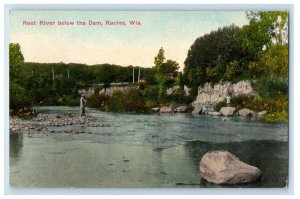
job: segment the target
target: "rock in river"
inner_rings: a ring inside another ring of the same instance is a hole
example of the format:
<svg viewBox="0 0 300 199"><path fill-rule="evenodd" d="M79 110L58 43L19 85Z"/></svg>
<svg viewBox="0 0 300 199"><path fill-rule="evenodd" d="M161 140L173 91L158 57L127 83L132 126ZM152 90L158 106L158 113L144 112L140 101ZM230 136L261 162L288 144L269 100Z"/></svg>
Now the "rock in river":
<svg viewBox="0 0 300 199"><path fill-rule="evenodd" d="M172 113L172 109L169 107L164 106L160 108L160 113Z"/></svg>
<svg viewBox="0 0 300 199"><path fill-rule="evenodd" d="M210 182L217 184L242 184L254 182L260 180L261 175L261 171L257 167L249 165L239 160L239 158L227 151L222 150L218 151L211 151L205 154L202 158L200 162L200 176Z"/></svg>
<svg viewBox="0 0 300 199"><path fill-rule="evenodd" d="M225 116L232 116L234 113L236 109L235 107L222 107L220 111L221 114Z"/></svg>
<svg viewBox="0 0 300 199"><path fill-rule="evenodd" d="M255 112L249 109L245 108L242 109L238 111L238 115L242 117L247 117L254 116L257 114Z"/></svg>
<svg viewBox="0 0 300 199"><path fill-rule="evenodd" d="M267 114L267 111L263 110L265 111L258 112L257 115L259 117L261 117Z"/></svg>
<svg viewBox="0 0 300 199"><path fill-rule="evenodd" d="M200 114L202 110L202 107L200 106L195 106L194 111L193 109L192 114Z"/></svg>
<svg viewBox="0 0 300 199"><path fill-rule="evenodd" d="M186 106L180 106L178 107L173 110L177 113L184 113L188 111L188 107Z"/></svg>

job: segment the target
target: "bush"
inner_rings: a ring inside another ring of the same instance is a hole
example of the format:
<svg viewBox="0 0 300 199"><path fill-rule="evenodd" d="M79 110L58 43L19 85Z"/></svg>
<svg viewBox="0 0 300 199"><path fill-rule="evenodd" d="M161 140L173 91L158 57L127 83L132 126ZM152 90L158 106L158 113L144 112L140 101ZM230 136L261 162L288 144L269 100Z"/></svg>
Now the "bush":
<svg viewBox="0 0 300 199"><path fill-rule="evenodd" d="M107 104L107 109L108 111L117 112L125 112L126 110L125 105L126 107L126 96L124 92L122 91L117 91L119 90L115 91L114 91L112 95L108 101Z"/></svg>
<svg viewBox="0 0 300 199"><path fill-rule="evenodd" d="M154 101L158 100L159 91L159 87L156 85L154 86L148 86L143 90L144 94L144 97L147 99Z"/></svg>
<svg viewBox="0 0 300 199"><path fill-rule="evenodd" d="M143 94L143 92L137 89L133 89L129 91L114 91L112 95L107 102L107 109L108 111L117 112L125 112L142 111L146 111L146 101Z"/></svg>
<svg viewBox="0 0 300 199"><path fill-rule="evenodd" d="M146 101L145 105L147 110L151 110L150 109L155 107L159 107L159 103L157 101L147 100Z"/></svg>
<svg viewBox="0 0 300 199"><path fill-rule="evenodd" d="M221 111L220 110L222 107L226 107L227 105L228 104L224 101L220 101L222 102L218 102L215 106L215 110L217 111Z"/></svg>
<svg viewBox="0 0 300 199"><path fill-rule="evenodd" d="M179 88L180 89L175 89L172 93L171 95L167 95L167 97L166 97L168 102L189 104L190 103L194 100L193 99L191 96L188 96L186 95L184 90Z"/></svg>
<svg viewBox="0 0 300 199"><path fill-rule="evenodd" d="M257 81L253 84L254 89L256 90L258 94L264 98L268 98L277 99L281 98L286 95L288 94L288 80L287 78L279 77L264 77Z"/></svg>
<svg viewBox="0 0 300 199"><path fill-rule="evenodd" d="M146 109L146 101L142 92L143 91L141 91L137 89L133 89L124 94L126 95L126 105L125 109L127 112L138 111L145 111Z"/></svg>
<svg viewBox="0 0 300 199"><path fill-rule="evenodd" d="M274 122L287 122L288 120L288 112L283 110L283 111L272 113L265 115L262 119L263 121Z"/></svg>
<svg viewBox="0 0 300 199"><path fill-rule="evenodd" d="M25 107L31 107L32 105L32 98L29 96L24 88L18 84L14 83L16 82L11 82L10 85L10 109L17 110L17 109L21 109Z"/></svg>

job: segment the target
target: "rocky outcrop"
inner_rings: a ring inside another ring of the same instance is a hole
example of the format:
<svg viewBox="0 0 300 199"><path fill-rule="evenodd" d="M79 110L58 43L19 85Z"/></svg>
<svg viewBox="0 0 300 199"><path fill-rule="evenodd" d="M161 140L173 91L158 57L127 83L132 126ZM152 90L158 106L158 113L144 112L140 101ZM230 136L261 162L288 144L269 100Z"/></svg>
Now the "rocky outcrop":
<svg viewBox="0 0 300 199"><path fill-rule="evenodd" d="M220 113L224 116L228 117L229 116L233 116L234 113L236 109L235 107L223 107L220 109Z"/></svg>
<svg viewBox="0 0 300 199"><path fill-rule="evenodd" d="M198 95L195 101L194 100L194 104L215 104L222 101L226 100L227 95L228 96L233 97L241 95L253 96L257 95L256 94L251 85L250 81L240 81L239 83L233 84L229 82L220 83L213 86L209 83L204 84L204 86L200 86L198 89Z"/></svg>
<svg viewBox="0 0 300 199"><path fill-rule="evenodd" d="M160 113L172 113L172 109L170 107L164 106L160 108Z"/></svg>
<svg viewBox="0 0 300 199"><path fill-rule="evenodd" d="M175 114L176 113L184 113L188 112L188 107L186 106L180 106L174 109Z"/></svg>
<svg viewBox="0 0 300 199"><path fill-rule="evenodd" d="M239 158L227 151L212 151L205 154L202 158L199 165L200 173L201 177L209 182L217 184L242 184L254 182L259 180L261 176L261 172L257 167L249 165L239 160Z"/></svg>
<svg viewBox="0 0 300 199"><path fill-rule="evenodd" d="M257 113L249 109L245 108L242 109L238 111L238 115L242 117L249 117L257 115L255 114Z"/></svg>

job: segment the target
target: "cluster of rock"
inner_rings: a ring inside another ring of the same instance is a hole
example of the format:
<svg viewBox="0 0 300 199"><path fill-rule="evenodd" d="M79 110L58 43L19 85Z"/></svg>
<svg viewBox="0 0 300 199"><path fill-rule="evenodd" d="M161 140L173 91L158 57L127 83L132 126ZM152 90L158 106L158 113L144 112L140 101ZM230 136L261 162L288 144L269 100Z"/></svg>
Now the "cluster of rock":
<svg viewBox="0 0 300 199"><path fill-rule="evenodd" d="M237 111L235 107L222 107L219 112L215 111L209 112L206 114L213 116L223 116L227 117L236 115L242 117L261 117L263 116L268 112L264 111L258 112L258 113L252 110L245 108L241 109Z"/></svg>
<svg viewBox="0 0 300 199"><path fill-rule="evenodd" d="M200 106L195 106L192 110L190 107L186 106L182 106L174 107L170 106L165 106L153 108L152 109L153 112L166 113L187 113L191 112L193 114L206 114L212 116L223 116L228 117L232 116L249 117L260 117L264 116L267 112L267 111L256 112L252 110L245 108L238 110L234 107L223 107L218 111L214 111L214 107L211 105L204 105Z"/></svg>
<svg viewBox="0 0 300 199"><path fill-rule="evenodd" d="M253 89L250 81L240 81L239 83L233 84L229 82L220 83L215 85L210 84L212 83L207 83L202 86L201 85L198 89L198 94L196 99L194 102L195 105L208 104L215 104L219 102L221 102L225 100L227 96L234 97L241 95L250 96L255 96L257 95L255 91Z"/></svg>
<svg viewBox="0 0 300 199"><path fill-rule="evenodd" d="M10 127L10 132L15 133L25 133L35 131L40 131L47 127L54 126L66 126L80 124L84 124L85 122L94 120L94 118L90 116L83 116L85 117L78 116L71 114L64 114L66 115L58 114L38 114L38 115L30 120L23 120L19 118L15 117L10 117L10 122L9 129Z"/></svg>
<svg viewBox="0 0 300 199"><path fill-rule="evenodd" d="M174 106L176 107L169 106L171 107L167 106L163 106L159 108L160 107L152 108L153 113L154 112L165 113L186 113L190 112L191 109L187 106L183 105L184 106Z"/></svg>
<svg viewBox="0 0 300 199"><path fill-rule="evenodd" d="M201 159L199 163L200 176L209 182L217 184L239 184L252 183L260 180L262 173L257 167L249 165L244 162L242 162L239 158L227 151L221 150L217 151L211 151L206 153Z"/></svg>

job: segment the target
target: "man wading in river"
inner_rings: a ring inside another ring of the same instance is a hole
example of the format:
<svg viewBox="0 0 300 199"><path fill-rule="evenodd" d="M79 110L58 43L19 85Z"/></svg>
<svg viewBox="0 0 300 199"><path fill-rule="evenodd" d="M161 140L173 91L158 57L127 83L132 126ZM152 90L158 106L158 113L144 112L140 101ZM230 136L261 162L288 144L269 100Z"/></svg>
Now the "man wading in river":
<svg viewBox="0 0 300 199"><path fill-rule="evenodd" d="M87 101L85 100L85 96L86 95L82 94L80 100L80 116L85 116L85 106Z"/></svg>

